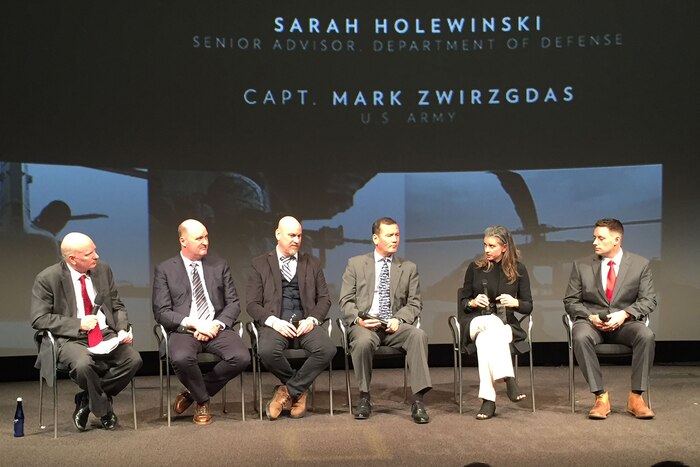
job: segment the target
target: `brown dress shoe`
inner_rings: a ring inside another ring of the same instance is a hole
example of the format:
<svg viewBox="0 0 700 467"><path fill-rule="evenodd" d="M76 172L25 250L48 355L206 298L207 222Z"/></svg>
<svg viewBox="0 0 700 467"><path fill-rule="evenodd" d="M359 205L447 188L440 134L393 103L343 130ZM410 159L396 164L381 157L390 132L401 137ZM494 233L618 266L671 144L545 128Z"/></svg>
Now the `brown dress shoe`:
<svg viewBox="0 0 700 467"><path fill-rule="evenodd" d="M283 410L290 410L292 406L291 402L291 398L285 385L276 386L273 397L266 405L266 415L269 420L275 420L279 417Z"/></svg>
<svg viewBox="0 0 700 467"><path fill-rule="evenodd" d="M306 402L308 391L304 391L294 402L291 407L290 412L290 418L300 418L304 416L306 412Z"/></svg>
<svg viewBox="0 0 700 467"><path fill-rule="evenodd" d="M650 419L654 418L655 414L647 405L642 396L642 395L631 392L628 397L627 408L627 412L633 415L639 419Z"/></svg>
<svg viewBox="0 0 700 467"><path fill-rule="evenodd" d="M194 401L189 391L185 390L178 395L175 400L173 409L177 415L181 414L185 412L190 406Z"/></svg>
<svg viewBox="0 0 700 467"><path fill-rule="evenodd" d="M212 422L212 418L209 412L209 401L207 401L202 404L197 403L195 409L195 413L193 417L194 423L198 425L207 425Z"/></svg>
<svg viewBox="0 0 700 467"><path fill-rule="evenodd" d="M608 415L611 411L608 394L609 393L605 392L596 396L595 403L588 415L590 419L606 419Z"/></svg>

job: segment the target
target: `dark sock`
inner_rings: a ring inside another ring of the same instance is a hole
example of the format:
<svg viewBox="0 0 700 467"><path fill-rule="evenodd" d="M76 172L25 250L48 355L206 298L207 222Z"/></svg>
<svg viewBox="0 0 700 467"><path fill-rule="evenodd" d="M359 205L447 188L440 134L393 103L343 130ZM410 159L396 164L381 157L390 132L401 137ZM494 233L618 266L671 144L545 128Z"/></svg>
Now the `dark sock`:
<svg viewBox="0 0 700 467"><path fill-rule="evenodd" d="M414 400L417 402L423 402L423 393L419 392L414 394Z"/></svg>
<svg viewBox="0 0 700 467"><path fill-rule="evenodd" d="M602 390L598 390L600 391L596 391L592 393L596 396L598 396L604 393L606 391Z"/></svg>
<svg viewBox="0 0 700 467"><path fill-rule="evenodd" d="M643 393L643 391L637 390L632 390L633 393L638 395L642 395Z"/></svg>
<svg viewBox="0 0 700 467"><path fill-rule="evenodd" d="M360 392L360 397L363 398L367 398L365 399L370 400L370 393L368 392Z"/></svg>

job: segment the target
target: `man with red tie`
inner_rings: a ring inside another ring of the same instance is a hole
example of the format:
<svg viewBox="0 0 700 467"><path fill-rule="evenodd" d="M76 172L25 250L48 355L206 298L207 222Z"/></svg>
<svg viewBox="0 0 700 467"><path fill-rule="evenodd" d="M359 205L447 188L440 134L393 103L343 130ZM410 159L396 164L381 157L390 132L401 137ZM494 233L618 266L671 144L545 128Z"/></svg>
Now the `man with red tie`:
<svg viewBox="0 0 700 467"><path fill-rule="evenodd" d="M37 275L32 291L31 320L33 329L50 331L56 340L58 364L68 368L70 377L83 391L75 395L76 406L73 416L74 426L80 431L86 431L90 411L99 419L102 427L111 431L117 424L117 418L112 409L112 398L125 388L142 364L141 356L132 346L132 335L128 327L128 315L114 284L112 271L108 265L99 261L95 245L88 235L74 232L66 235L61 244L62 261L45 269ZM42 342L36 366L51 385L52 352L50 344L46 338ZM107 342L118 343L115 348L102 349L98 345L103 339Z"/></svg>
<svg viewBox="0 0 700 467"><path fill-rule="evenodd" d="M590 419L605 419L611 410L608 394L604 389L600 366L595 350L596 345L602 343L626 344L633 350L631 388L627 403L627 411L639 419L652 419L655 413L647 406L641 394L648 389L649 374L654 360L655 341L653 332L644 324L645 317L655 309L657 304L649 261L637 255L622 250L621 246L625 228L618 219L599 219L595 225L593 243L595 254L574 262L564 301L565 309L573 321L573 342L574 352L585 378L596 398L595 403L589 414Z"/></svg>

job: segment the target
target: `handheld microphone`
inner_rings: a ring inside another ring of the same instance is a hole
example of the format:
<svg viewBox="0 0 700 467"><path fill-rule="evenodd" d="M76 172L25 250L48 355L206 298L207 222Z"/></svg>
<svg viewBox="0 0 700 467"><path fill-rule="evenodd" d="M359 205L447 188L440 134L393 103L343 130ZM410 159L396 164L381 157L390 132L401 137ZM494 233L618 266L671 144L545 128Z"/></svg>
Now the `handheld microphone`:
<svg viewBox="0 0 700 467"><path fill-rule="evenodd" d="M371 319L375 319L379 320L381 324L387 327L389 326L388 321L386 320L381 319L377 316L370 315L368 311L362 311L358 313L358 317L364 320Z"/></svg>
<svg viewBox="0 0 700 467"><path fill-rule="evenodd" d="M104 302L104 297L101 293L97 293L94 299L94 304L93 308L91 312L92 315L96 315L100 310L102 305Z"/></svg>
<svg viewBox="0 0 700 467"><path fill-rule="evenodd" d="M481 283L482 287L482 293L488 297L488 283L487 279L482 279Z"/></svg>
<svg viewBox="0 0 700 467"><path fill-rule="evenodd" d="M599 313L599 319L604 322L607 322L610 318L608 314L608 311L603 311Z"/></svg>

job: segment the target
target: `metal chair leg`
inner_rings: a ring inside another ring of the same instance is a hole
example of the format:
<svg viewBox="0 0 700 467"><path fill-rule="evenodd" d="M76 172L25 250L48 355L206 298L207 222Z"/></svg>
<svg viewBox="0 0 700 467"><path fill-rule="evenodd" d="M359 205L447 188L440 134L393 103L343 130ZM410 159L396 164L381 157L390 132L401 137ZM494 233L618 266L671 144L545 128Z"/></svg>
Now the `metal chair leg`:
<svg viewBox="0 0 700 467"><path fill-rule="evenodd" d="M131 383L131 390L132 404L133 418L134 426L134 430L138 430L137 423L137 413L136 408L135 387L135 382L134 378L132 378Z"/></svg>
<svg viewBox="0 0 700 467"><path fill-rule="evenodd" d="M332 374L333 370L332 366L332 362L333 361L329 362L329 377L328 381L329 385L329 397L330 411L330 415L333 416L334 415L333 410L333 393Z"/></svg>
<svg viewBox="0 0 700 467"><path fill-rule="evenodd" d="M222 395L222 411L223 413L227 413L226 402L226 385L225 384L221 391Z"/></svg>
<svg viewBox="0 0 700 467"><path fill-rule="evenodd" d="M241 405L242 421L246 421L245 404L245 395L244 388L243 373L242 371L240 375L241 395Z"/></svg>
<svg viewBox="0 0 700 467"><path fill-rule="evenodd" d="M459 398L458 402L459 408L459 413L462 414L463 412L463 383L462 360L462 356L461 352L457 351L458 370L459 388Z"/></svg>
<svg viewBox="0 0 700 467"><path fill-rule="evenodd" d="M531 395L532 399L532 410L533 414L536 410L535 403L535 392L534 379L534 375L533 354L532 349L531 347L529 352L530 374Z"/></svg>

